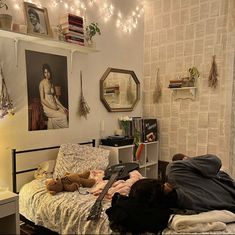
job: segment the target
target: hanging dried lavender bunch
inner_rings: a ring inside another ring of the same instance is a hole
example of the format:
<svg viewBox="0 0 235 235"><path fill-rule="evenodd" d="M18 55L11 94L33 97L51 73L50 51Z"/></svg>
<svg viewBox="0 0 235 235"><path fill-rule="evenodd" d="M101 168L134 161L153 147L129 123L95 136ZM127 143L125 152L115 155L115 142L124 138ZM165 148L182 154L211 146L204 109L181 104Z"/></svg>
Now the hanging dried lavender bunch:
<svg viewBox="0 0 235 235"><path fill-rule="evenodd" d="M218 76L217 65L215 59L216 56L214 55L212 58L212 63L210 71L208 80L209 86L210 87L216 88L218 82L218 78L219 74Z"/></svg>
<svg viewBox="0 0 235 235"><path fill-rule="evenodd" d="M132 78L131 74L128 79L130 80L128 80L127 91L127 101L131 104L135 103L134 102L135 97L133 93Z"/></svg>
<svg viewBox="0 0 235 235"><path fill-rule="evenodd" d="M90 109L83 95L82 80L82 71L80 71L80 76L81 90L80 103L79 112L80 116L84 116L87 120L87 115L89 114L90 110Z"/></svg>
<svg viewBox="0 0 235 235"><path fill-rule="evenodd" d="M14 115L13 103L11 99L10 98L5 81L4 77L3 76L2 67L0 67L0 79L2 80L2 84L0 96L0 118L4 118L5 116L9 114L10 115Z"/></svg>
<svg viewBox="0 0 235 235"><path fill-rule="evenodd" d="M153 97L153 99L154 103L158 103L162 95L162 88L160 83L159 72L159 68L157 68L156 77L156 83L154 92Z"/></svg>

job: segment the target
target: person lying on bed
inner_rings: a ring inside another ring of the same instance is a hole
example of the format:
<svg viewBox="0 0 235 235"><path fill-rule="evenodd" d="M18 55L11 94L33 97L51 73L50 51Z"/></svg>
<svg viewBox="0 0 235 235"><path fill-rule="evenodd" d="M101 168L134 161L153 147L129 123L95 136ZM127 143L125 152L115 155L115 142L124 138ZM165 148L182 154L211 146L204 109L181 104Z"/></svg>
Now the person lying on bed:
<svg viewBox="0 0 235 235"><path fill-rule="evenodd" d="M229 210L235 213L235 182L228 174L221 170L221 161L218 157L214 155L209 154L207 155L192 157L184 156L183 161L177 160L172 162L167 166L166 173L167 177L167 181L164 185L164 191L167 193L174 191L176 191L177 197L177 207L184 209L190 209L199 212L213 210L217 209L218 210ZM174 161L174 155L173 158Z"/></svg>
<svg viewBox="0 0 235 235"><path fill-rule="evenodd" d="M151 232L156 233L166 227L169 219L169 213L172 213L171 208L185 209L200 212L214 210L228 210L235 213L235 181L227 174L220 170L221 166L221 161L217 156L208 154L203 156L191 157L186 156L183 161L177 159L168 164L166 171L168 181L163 184L156 179L142 179L133 184L130 191L129 197L121 197L117 195L113 198L111 207L106 212L109 218L111 229L123 232ZM158 218L160 214L164 215L162 219Z"/></svg>

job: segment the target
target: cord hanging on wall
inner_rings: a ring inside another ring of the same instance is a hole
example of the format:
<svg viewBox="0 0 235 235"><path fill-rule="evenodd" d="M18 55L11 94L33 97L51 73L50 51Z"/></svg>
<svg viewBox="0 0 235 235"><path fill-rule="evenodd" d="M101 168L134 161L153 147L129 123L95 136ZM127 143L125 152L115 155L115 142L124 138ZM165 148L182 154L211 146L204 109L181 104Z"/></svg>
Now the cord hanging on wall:
<svg viewBox="0 0 235 235"><path fill-rule="evenodd" d="M0 95L0 118L4 118L5 116L9 114L10 115L14 115L13 104L12 100L10 98L5 81L2 70L2 66L0 66L0 78L2 82L1 92Z"/></svg>
<svg viewBox="0 0 235 235"><path fill-rule="evenodd" d="M210 71L208 80L209 86L210 87L216 88L216 87L218 83L218 76L219 76L218 74L216 61L215 60L216 56L214 55L212 58L212 63Z"/></svg>
<svg viewBox="0 0 235 235"><path fill-rule="evenodd" d="M79 112L80 116L84 116L87 120L87 115L89 114L90 110L90 109L83 95L82 80L82 71L80 71L80 76L81 90L80 103Z"/></svg>
<svg viewBox="0 0 235 235"><path fill-rule="evenodd" d="M156 83L154 92L153 97L153 101L154 103L158 103L162 95L162 87L160 82L159 73L159 68L157 68L156 77Z"/></svg>

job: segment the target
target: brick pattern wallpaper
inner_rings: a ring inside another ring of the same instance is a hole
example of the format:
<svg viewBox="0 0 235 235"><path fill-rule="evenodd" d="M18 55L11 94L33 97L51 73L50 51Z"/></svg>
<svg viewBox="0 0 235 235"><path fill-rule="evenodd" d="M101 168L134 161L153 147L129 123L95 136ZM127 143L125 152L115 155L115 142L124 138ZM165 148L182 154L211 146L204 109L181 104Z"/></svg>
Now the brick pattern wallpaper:
<svg viewBox="0 0 235 235"><path fill-rule="evenodd" d="M159 120L160 140L160 160L170 161L172 155L179 152L187 154L191 156L211 153L219 155L223 162L223 168L231 172L232 151L230 147L231 126L232 128L231 118L232 98L234 59L234 31L235 13L234 0L148 0L145 4L144 68L143 101L144 108L143 113L144 117L154 117ZM174 100L172 92L168 87L169 80L188 76L188 68L196 65L201 75L197 81L196 98L195 100L186 99ZM216 62L218 67L219 79L218 85L216 89L208 87L208 78L213 55L216 55ZM162 96L156 104L154 98L154 94L156 87L156 74L158 67L160 81L162 88Z"/></svg>

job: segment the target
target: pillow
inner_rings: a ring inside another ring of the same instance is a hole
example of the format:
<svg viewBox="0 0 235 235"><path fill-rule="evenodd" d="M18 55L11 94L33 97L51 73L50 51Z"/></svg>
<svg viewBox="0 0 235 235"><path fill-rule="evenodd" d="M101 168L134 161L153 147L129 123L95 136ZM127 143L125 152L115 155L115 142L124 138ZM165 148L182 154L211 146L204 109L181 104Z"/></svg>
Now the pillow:
<svg viewBox="0 0 235 235"><path fill-rule="evenodd" d="M45 161L39 164L38 168L34 173L34 178L37 179L43 179L52 178L55 165L56 161L54 160L47 160L49 161Z"/></svg>
<svg viewBox="0 0 235 235"><path fill-rule="evenodd" d="M53 174L53 178L59 178L64 176L66 172L73 173L81 173L88 170L93 170L97 169L101 170L105 170L108 165L109 161L108 160L109 152L110 151L105 149L83 145L68 143L69 144L65 144L61 145L58 154L56 161L55 169Z"/></svg>

